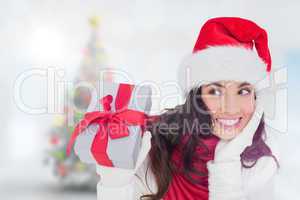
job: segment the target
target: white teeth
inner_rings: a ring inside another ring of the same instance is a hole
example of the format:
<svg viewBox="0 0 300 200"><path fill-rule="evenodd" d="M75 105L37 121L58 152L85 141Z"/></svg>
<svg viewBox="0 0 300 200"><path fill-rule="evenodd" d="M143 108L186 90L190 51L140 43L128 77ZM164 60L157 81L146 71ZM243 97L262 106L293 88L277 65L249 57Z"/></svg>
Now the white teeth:
<svg viewBox="0 0 300 200"><path fill-rule="evenodd" d="M235 125L239 122L239 118L235 119L230 119L232 120L224 119L217 119L220 123L227 126L231 126Z"/></svg>

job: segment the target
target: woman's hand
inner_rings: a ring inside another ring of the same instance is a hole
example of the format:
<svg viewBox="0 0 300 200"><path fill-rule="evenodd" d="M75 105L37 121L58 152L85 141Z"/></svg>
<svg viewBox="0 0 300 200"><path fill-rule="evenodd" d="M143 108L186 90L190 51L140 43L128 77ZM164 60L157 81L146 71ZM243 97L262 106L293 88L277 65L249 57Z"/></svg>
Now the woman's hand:
<svg viewBox="0 0 300 200"><path fill-rule="evenodd" d="M259 124L263 113L259 102L256 102L256 108L250 120L246 126L236 137L229 141L221 140L218 143L215 152L214 160L212 160L207 163L207 167L209 172L209 176L208 180L209 184L209 200L246 200L246 195L243 188L241 166L240 155L247 146L251 145L253 137L257 128Z"/></svg>
<svg viewBox="0 0 300 200"><path fill-rule="evenodd" d="M100 176L100 183L106 186L118 186L122 185L127 184L132 181L136 172L142 164L146 158L151 148L151 140L152 134L148 131L146 131L142 137L141 148L139 152L136 164L134 169L126 169L114 167L109 167L105 166L97 165L97 172Z"/></svg>
<svg viewBox="0 0 300 200"><path fill-rule="evenodd" d="M100 180L97 186L97 199L100 200L123 199L134 200L138 199L142 195L141 191L143 191L142 187L138 184L140 181L135 175L137 171L142 165L142 164L146 158L148 153L151 148L151 133L148 131L146 131L142 139L141 149L140 149L135 168L133 169L125 169L113 167L109 167L97 165L97 173L100 177Z"/></svg>
<svg viewBox="0 0 300 200"><path fill-rule="evenodd" d="M229 141L224 140L220 140L217 145L215 151L214 163L215 162L220 162L231 161L240 160L240 155L244 150L246 147L252 144L252 140L255 133L261 120L262 114L263 113L261 108L259 104L257 104L254 112L253 115L249 121L246 126L236 137Z"/></svg>

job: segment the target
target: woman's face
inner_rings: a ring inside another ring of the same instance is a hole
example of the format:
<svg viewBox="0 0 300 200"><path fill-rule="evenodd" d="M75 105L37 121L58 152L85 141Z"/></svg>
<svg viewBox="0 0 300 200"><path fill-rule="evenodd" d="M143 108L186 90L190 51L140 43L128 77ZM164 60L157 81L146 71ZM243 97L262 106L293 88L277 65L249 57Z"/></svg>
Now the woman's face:
<svg viewBox="0 0 300 200"><path fill-rule="evenodd" d="M203 85L202 84L201 90L202 98L208 109L212 117L213 123L213 134L217 136L222 139L229 140L233 138L240 133L247 124L251 118L254 112L255 108L255 94L254 87L250 84L245 82L227 81L221 81Z"/></svg>

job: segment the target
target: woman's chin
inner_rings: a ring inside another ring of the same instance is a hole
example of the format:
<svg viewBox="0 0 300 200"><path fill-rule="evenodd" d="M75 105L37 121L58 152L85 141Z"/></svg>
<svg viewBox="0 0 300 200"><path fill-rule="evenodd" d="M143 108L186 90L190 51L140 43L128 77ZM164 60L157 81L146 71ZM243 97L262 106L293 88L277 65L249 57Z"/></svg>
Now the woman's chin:
<svg viewBox="0 0 300 200"><path fill-rule="evenodd" d="M236 131L220 131L214 134L215 135L221 139L224 140L230 140L234 138L238 135L238 132Z"/></svg>

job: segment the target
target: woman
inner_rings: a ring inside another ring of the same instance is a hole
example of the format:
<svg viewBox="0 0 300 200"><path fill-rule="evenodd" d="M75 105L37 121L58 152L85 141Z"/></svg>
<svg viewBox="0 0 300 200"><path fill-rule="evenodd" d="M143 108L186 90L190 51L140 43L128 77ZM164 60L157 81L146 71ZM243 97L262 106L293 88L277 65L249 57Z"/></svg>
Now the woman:
<svg viewBox="0 0 300 200"><path fill-rule="evenodd" d="M224 17L211 19L206 22L201 30L193 50L193 54L186 59L181 68L180 75L189 74L188 78L180 77L183 89L187 92L185 103L154 118L143 138L142 144L135 170L129 170L97 166L97 170L101 177L98 187L98 199L122 199L205 200L221 200L274 199L272 189L274 176L279 166L277 153L272 136L272 130L264 122L264 107L265 103L264 93L259 91L259 83L264 78L268 78L271 71L271 59L267 42L267 35L265 31L253 22L245 19ZM256 52L252 49L254 45Z"/></svg>

